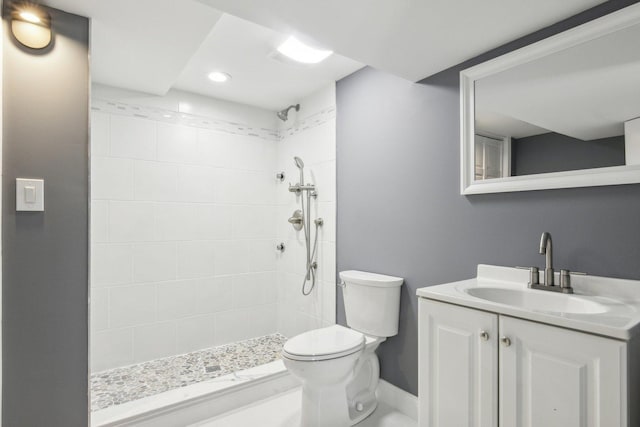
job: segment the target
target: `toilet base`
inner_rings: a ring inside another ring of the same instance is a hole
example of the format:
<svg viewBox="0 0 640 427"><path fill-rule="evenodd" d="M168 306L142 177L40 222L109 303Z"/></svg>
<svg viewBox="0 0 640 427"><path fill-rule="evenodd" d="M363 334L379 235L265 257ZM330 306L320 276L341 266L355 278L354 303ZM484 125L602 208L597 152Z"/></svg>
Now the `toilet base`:
<svg viewBox="0 0 640 427"><path fill-rule="evenodd" d="M302 392L301 423L301 427L350 427L352 423L347 405L347 399L344 384L340 384L332 387L303 387Z"/></svg>
<svg viewBox="0 0 640 427"><path fill-rule="evenodd" d="M283 357L283 362L291 374L301 380L302 388L301 427L351 427L361 422L376 410L378 402L375 394L379 379L379 361L375 351L384 338L367 336L365 344L360 352L332 359L313 361L308 361L291 358L286 353Z"/></svg>

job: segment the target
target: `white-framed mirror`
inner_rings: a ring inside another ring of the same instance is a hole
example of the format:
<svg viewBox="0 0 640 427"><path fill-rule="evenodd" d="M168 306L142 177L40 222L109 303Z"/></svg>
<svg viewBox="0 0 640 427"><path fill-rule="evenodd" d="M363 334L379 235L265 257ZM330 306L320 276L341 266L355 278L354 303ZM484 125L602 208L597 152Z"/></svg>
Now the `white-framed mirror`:
<svg viewBox="0 0 640 427"><path fill-rule="evenodd" d="M473 194L640 183L640 4L635 4L613 13L468 69L461 72L461 194Z"/></svg>

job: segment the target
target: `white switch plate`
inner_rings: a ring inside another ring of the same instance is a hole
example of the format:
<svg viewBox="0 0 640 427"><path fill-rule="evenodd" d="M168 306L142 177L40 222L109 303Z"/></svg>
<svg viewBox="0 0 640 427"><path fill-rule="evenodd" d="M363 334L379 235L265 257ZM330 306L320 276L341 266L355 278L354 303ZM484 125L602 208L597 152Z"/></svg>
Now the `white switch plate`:
<svg viewBox="0 0 640 427"><path fill-rule="evenodd" d="M30 179L16 178L16 211L44 211L44 180L40 179Z"/></svg>

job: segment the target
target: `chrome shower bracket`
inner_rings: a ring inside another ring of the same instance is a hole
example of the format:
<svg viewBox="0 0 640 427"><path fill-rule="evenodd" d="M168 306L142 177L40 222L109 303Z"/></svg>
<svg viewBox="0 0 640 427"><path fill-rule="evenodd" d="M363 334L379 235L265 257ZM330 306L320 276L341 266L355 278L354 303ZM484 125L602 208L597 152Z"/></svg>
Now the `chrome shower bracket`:
<svg viewBox="0 0 640 427"><path fill-rule="evenodd" d="M280 182L284 181L285 177L285 173L284 171L276 174L276 179L280 181Z"/></svg>

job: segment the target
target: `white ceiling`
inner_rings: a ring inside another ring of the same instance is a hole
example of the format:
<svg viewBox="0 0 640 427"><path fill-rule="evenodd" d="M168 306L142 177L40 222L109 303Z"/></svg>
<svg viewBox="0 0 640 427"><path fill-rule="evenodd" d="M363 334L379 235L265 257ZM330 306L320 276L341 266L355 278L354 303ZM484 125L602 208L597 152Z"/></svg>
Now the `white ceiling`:
<svg viewBox="0 0 640 427"><path fill-rule="evenodd" d="M289 61L283 62L277 59L281 55L273 55L277 48L288 36L245 20L224 14L192 58L186 65L175 84L175 88L237 102L247 103L271 110L278 110L297 102L304 96L361 68L361 64L339 55L333 55L320 64L306 65ZM231 81L223 84L215 84L208 80L207 75L211 70L221 70L232 75Z"/></svg>
<svg viewBox="0 0 640 427"><path fill-rule="evenodd" d="M92 41L91 72L93 81L112 86L163 96L172 86L187 63L221 16L221 12L194 1L162 0L44 0L45 4L65 11L92 18Z"/></svg>
<svg viewBox="0 0 640 427"><path fill-rule="evenodd" d="M462 62L498 46L604 2L603 0L531 0L525 1L503 0L302 0L198 0L215 8L273 29L283 34L296 33L357 61L411 80L416 81Z"/></svg>
<svg viewBox="0 0 640 427"><path fill-rule="evenodd" d="M199 94L256 106L271 110L278 110L355 71L364 65L335 54L322 63L311 66L280 62L270 57L280 43L290 36L226 14L194 0L44 0L46 5L92 18L92 45L91 72L93 81L102 84L162 96L172 88L186 90ZM225 71L233 76L232 81L224 85L212 83L206 76L213 70Z"/></svg>
<svg viewBox="0 0 640 427"><path fill-rule="evenodd" d="M624 131L623 122L640 116L640 97L637 90L640 86L640 50L637 45L640 38L640 25L631 27L487 77L476 82L476 110L479 121L476 127L498 134L519 137L542 133L534 128L545 129L583 140L590 140L622 135ZM495 121L496 117L501 118L502 122Z"/></svg>
<svg viewBox="0 0 640 427"><path fill-rule="evenodd" d="M47 5L92 18L92 79L99 83L163 96L171 87L275 110L294 102L328 82L337 80L366 64L414 81L442 70L490 49L603 2L603 0L534 0L524 1L502 0L327 0L321 1L294 0L42 0ZM294 34L304 41L337 52L329 60L314 66L302 66L279 62L269 57L280 41ZM212 84L204 77L214 68L233 74L232 82L226 86Z"/></svg>

